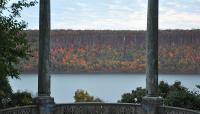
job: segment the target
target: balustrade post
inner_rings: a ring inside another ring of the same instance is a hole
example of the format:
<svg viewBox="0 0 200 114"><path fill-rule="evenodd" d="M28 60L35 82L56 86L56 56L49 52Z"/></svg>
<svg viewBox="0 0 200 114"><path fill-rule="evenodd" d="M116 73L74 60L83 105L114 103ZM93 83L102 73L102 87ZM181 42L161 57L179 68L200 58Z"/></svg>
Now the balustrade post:
<svg viewBox="0 0 200 114"><path fill-rule="evenodd" d="M144 110L145 114L158 114L158 108L161 104L161 100L158 96L158 14L159 0L148 0L147 26L146 43L146 56L147 60L146 65L146 85L147 93L146 97L144 97L142 102L142 106Z"/></svg>
<svg viewBox="0 0 200 114"><path fill-rule="evenodd" d="M39 25L39 60L38 79L38 96L35 100L35 104L39 105L38 106L39 112L41 114L52 114L53 110L54 103L54 99L50 96L50 84L51 86L50 79L49 67L50 63L49 61L50 55L49 57L50 51L50 0L40 0Z"/></svg>

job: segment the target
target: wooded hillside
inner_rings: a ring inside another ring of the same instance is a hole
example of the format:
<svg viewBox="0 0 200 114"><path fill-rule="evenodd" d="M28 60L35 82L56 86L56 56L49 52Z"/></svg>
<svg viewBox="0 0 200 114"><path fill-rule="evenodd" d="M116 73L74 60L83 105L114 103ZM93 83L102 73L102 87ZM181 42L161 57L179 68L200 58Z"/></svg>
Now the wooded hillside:
<svg viewBox="0 0 200 114"><path fill-rule="evenodd" d="M122 31L100 30L53 30L51 33L51 71L54 73L113 73L141 73L145 72L145 31ZM160 73L200 73L200 30L164 30L159 32L159 69ZM28 61L24 61L21 66L24 72L37 72L38 50L38 42L39 36L37 30L27 30L27 37L31 45L33 57Z"/></svg>

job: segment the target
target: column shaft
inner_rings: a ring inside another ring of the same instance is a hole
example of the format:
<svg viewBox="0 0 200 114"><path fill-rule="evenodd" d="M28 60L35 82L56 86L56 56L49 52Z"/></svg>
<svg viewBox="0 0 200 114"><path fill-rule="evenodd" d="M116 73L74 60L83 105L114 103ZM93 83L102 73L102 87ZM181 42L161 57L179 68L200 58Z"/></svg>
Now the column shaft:
<svg viewBox="0 0 200 114"><path fill-rule="evenodd" d="M41 96L50 96L50 81L49 64L50 64L49 62L50 44L50 0L40 0L40 4L39 21L39 58L38 81L38 95Z"/></svg>
<svg viewBox="0 0 200 114"><path fill-rule="evenodd" d="M158 0L148 0L148 6L147 23L147 29L146 46L146 54L147 58L146 71L146 80L147 96L152 97L153 97L157 96L158 82Z"/></svg>

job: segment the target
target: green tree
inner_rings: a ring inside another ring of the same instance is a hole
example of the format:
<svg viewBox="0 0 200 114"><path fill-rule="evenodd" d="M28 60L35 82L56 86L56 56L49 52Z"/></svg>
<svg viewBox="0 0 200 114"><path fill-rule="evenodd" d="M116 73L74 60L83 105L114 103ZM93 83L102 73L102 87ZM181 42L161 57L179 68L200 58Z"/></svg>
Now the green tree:
<svg viewBox="0 0 200 114"><path fill-rule="evenodd" d="M95 97L90 95L87 91L81 89L77 89L79 90L76 90L74 98L75 102L102 102L104 101L99 98L95 98Z"/></svg>
<svg viewBox="0 0 200 114"><path fill-rule="evenodd" d="M28 0L19 0L15 2L11 2L11 0L0 0L0 85L1 83L0 90L0 108L4 108L8 106L12 101L12 90L9 84L8 79L9 76L17 78L19 78L20 69L18 66L20 62L22 59L26 59L29 57L30 53L29 46L27 41L25 32L22 31L27 27L27 23L20 19L21 15L20 14L23 9L24 8L33 6L38 2L34 1L28 2Z"/></svg>
<svg viewBox="0 0 200 114"><path fill-rule="evenodd" d="M3 77L7 77L9 76L14 77L18 77L18 76L20 72L20 68L16 66L20 63L20 60L27 58L28 58L29 52L30 52L28 43L27 41L25 32L22 31L27 27L27 23L20 19L21 16L20 13L23 9L23 8L28 7L34 6L37 2L36 1L26 2L29 0L24 0L18 1L15 3L10 3L11 0L1 0L0 3L0 53L0 76Z"/></svg>

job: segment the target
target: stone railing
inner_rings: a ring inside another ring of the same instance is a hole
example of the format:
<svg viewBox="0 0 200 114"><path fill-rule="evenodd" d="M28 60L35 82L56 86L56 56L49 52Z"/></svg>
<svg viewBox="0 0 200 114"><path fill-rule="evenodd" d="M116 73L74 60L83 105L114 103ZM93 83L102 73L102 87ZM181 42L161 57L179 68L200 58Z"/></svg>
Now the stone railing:
<svg viewBox="0 0 200 114"><path fill-rule="evenodd" d="M175 107L165 106L161 106L159 109L159 114L200 114L200 111L197 111L188 109Z"/></svg>
<svg viewBox="0 0 200 114"><path fill-rule="evenodd" d="M143 110L141 105L137 104L125 103L70 103L68 104L56 104L54 107L52 114L145 114ZM40 114L36 105L30 105L32 106L28 106L11 108L0 110L0 114ZM162 106L160 107L159 108L159 114L200 114L200 111L196 111L188 109L173 107L166 106Z"/></svg>
<svg viewBox="0 0 200 114"><path fill-rule="evenodd" d="M141 106L136 104L120 103L74 103L70 104L59 104L55 106L54 114L143 114L141 113L142 111Z"/></svg>
<svg viewBox="0 0 200 114"><path fill-rule="evenodd" d="M0 114L38 114L38 110L36 105L32 105L28 106L18 107L11 108L0 110Z"/></svg>

